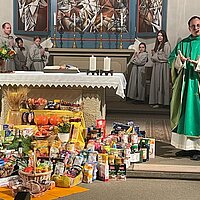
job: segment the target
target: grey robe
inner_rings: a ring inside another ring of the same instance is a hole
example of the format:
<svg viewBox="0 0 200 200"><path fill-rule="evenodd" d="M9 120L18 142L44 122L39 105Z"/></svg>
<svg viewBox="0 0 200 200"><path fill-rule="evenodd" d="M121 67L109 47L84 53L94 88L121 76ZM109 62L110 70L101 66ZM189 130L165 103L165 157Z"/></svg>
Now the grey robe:
<svg viewBox="0 0 200 200"><path fill-rule="evenodd" d="M130 62L131 65L132 63L132 67L130 76L128 85L127 96L128 97L135 100L144 101L145 99L145 66L144 66L148 60L148 53L146 52L142 52L144 53L139 53L139 55L132 58Z"/></svg>
<svg viewBox="0 0 200 200"><path fill-rule="evenodd" d="M27 47L25 47L22 49L21 49L18 47L15 48L16 54L14 57L15 66L16 70L21 71L26 71L27 69L27 62L28 52Z"/></svg>
<svg viewBox="0 0 200 200"><path fill-rule="evenodd" d="M28 64L27 64L30 69L30 70L35 71L43 71L43 70L45 66L46 60L47 62L47 57L46 52L44 55L40 55L42 54L40 53L43 48L41 47L43 46L38 46L35 44L33 44L30 49L29 51Z"/></svg>
<svg viewBox="0 0 200 200"><path fill-rule="evenodd" d="M150 88L149 103L150 104L155 105L153 104L165 105L169 105L170 101L169 84L170 86L170 73L168 63L168 57L170 53L171 50L170 45L167 41L164 46L164 51L157 51L152 57L153 66L151 80Z"/></svg>
<svg viewBox="0 0 200 200"><path fill-rule="evenodd" d="M14 50L14 38L11 36L8 37L7 35L3 35L1 36L0 37L0 47L1 47L5 44L10 48ZM15 64L13 59L9 59L11 60L6 60L5 66L5 70L8 71L14 71L15 69Z"/></svg>

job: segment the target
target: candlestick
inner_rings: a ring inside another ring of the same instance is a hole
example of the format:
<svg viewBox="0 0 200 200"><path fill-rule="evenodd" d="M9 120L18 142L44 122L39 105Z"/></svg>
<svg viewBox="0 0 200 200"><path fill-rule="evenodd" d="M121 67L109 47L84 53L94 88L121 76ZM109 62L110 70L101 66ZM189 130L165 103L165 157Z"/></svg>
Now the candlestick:
<svg viewBox="0 0 200 200"><path fill-rule="evenodd" d="M54 21L53 19L53 25L56 26L56 13L55 11L53 15L54 17L53 16Z"/></svg>
<svg viewBox="0 0 200 200"><path fill-rule="evenodd" d="M102 33L102 25L100 28L100 39L99 48L102 49L103 48L103 44L102 39L103 38Z"/></svg>
<svg viewBox="0 0 200 200"><path fill-rule="evenodd" d="M54 29L53 38L53 47L56 48L56 25L54 25Z"/></svg>
<svg viewBox="0 0 200 200"><path fill-rule="evenodd" d="M96 71L96 57L94 57L93 54L91 58L90 56L90 66L89 67L90 71Z"/></svg>
<svg viewBox="0 0 200 200"><path fill-rule="evenodd" d="M105 59L104 57L104 71L110 71L111 58L106 57Z"/></svg>
<svg viewBox="0 0 200 200"><path fill-rule="evenodd" d="M74 24L73 30L74 34L73 39L73 43L72 48L77 48L76 41L76 32L75 34L76 28L76 16L74 12L73 17L73 26Z"/></svg>
<svg viewBox="0 0 200 200"><path fill-rule="evenodd" d="M77 48L76 42L76 38L75 27L74 30L73 43L72 48Z"/></svg>
<svg viewBox="0 0 200 200"><path fill-rule="evenodd" d="M122 49L123 49L123 38L122 40L123 34L122 29L121 27L120 36L120 44L119 48Z"/></svg>

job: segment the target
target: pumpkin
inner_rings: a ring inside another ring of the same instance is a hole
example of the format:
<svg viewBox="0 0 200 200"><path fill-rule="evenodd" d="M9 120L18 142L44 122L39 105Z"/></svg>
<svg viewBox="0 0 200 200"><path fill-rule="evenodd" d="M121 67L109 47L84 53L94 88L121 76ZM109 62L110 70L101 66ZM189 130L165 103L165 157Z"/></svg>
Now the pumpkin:
<svg viewBox="0 0 200 200"><path fill-rule="evenodd" d="M38 115L40 116L36 116L35 119L35 123L38 125L47 125L48 123L48 116L42 115Z"/></svg>
<svg viewBox="0 0 200 200"><path fill-rule="evenodd" d="M60 117L56 116L57 115L52 115L49 119L49 123L52 125L58 125L61 121Z"/></svg>

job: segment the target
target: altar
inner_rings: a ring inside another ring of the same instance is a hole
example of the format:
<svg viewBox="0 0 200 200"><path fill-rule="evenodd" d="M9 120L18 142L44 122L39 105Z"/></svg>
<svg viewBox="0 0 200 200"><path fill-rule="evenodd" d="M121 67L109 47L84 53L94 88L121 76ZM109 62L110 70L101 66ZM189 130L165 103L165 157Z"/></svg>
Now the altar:
<svg viewBox="0 0 200 200"><path fill-rule="evenodd" d="M49 100L60 99L64 99L70 102L78 103L83 103L83 111L85 119L86 125L87 126L95 125L95 120L99 118L105 119L106 115L105 88L113 88L116 94L122 98L125 98L125 94L124 91L126 87L126 80L123 73L114 73L113 76L88 75L85 73L77 73L73 74L63 73L49 73L39 72L21 71L7 74L0 74L0 83L1 89L6 87L27 86L30 90L28 97L36 98L41 97L45 98ZM1 123L4 123L8 111L8 107L5 100L2 96L2 106L0 120Z"/></svg>

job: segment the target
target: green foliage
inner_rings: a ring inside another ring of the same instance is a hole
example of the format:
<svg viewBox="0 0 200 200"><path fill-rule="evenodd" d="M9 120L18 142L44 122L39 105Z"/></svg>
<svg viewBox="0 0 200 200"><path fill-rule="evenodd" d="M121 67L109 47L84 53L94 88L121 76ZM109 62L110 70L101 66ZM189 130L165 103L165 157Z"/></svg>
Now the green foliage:
<svg viewBox="0 0 200 200"><path fill-rule="evenodd" d="M21 140L22 144L21 142L23 149L23 153L28 154L28 153L31 149L31 144L32 138L30 137L21 137ZM19 143L19 139L17 139L15 138L10 145L7 146L8 151L10 149L15 149L17 150Z"/></svg>
<svg viewBox="0 0 200 200"><path fill-rule="evenodd" d="M58 127L58 132L63 133L69 133L70 132L71 124L69 123L63 122L59 124Z"/></svg>

